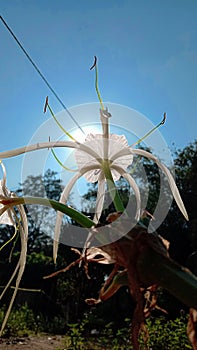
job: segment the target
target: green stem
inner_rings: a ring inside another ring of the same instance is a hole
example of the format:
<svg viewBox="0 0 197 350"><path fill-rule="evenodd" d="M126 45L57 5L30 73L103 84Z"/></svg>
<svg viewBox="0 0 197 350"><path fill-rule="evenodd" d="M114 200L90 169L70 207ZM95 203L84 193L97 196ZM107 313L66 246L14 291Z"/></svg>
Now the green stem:
<svg viewBox="0 0 197 350"><path fill-rule="evenodd" d="M113 179L109 165L105 161L103 168L104 173L107 180L107 183L110 195L113 201L115 208L117 212L124 212L125 209L123 204L116 187Z"/></svg>

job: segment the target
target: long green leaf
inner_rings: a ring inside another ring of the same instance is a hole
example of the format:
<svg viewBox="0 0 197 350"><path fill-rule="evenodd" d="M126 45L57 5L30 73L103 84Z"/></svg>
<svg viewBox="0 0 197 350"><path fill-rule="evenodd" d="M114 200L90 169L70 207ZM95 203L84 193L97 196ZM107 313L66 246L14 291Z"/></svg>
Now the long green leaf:
<svg viewBox="0 0 197 350"><path fill-rule="evenodd" d="M149 285L156 284L164 288L186 305L193 308L197 309L197 277L193 274L187 269L181 266L171 259L166 256L160 254L150 248L149 248L139 256L138 262L138 266L140 278L144 283Z"/></svg>
<svg viewBox="0 0 197 350"><path fill-rule="evenodd" d="M46 198L36 197L17 197L13 198L6 198L0 199L0 203L1 203L6 206L16 206L20 204L24 205L27 204L33 204L42 205L50 207L67 215L78 223L82 226L87 228L91 228L94 224L94 222L86 216L85 215L70 207L57 201Z"/></svg>

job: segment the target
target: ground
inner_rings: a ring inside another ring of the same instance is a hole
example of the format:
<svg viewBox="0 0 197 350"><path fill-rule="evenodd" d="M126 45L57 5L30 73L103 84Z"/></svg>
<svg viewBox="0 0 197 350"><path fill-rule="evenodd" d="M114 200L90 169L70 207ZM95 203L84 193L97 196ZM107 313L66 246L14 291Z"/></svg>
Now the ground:
<svg viewBox="0 0 197 350"><path fill-rule="evenodd" d="M60 336L41 336L33 337L29 336L31 337L21 338L16 338L6 339L0 338L0 350L51 350L62 350L65 348L63 338Z"/></svg>

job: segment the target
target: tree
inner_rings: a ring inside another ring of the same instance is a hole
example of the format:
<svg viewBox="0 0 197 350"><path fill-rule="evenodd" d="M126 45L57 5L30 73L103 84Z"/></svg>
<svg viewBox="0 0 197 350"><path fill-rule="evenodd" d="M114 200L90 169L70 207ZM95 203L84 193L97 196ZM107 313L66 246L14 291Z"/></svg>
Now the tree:
<svg viewBox="0 0 197 350"><path fill-rule="evenodd" d="M197 250L197 218L196 214L197 200L197 175L196 177L197 171L197 140L190 144L182 150L177 151L176 154L175 164L177 171L177 180L181 190L189 215L190 220L188 225L187 230L191 239L192 250Z"/></svg>
<svg viewBox="0 0 197 350"><path fill-rule="evenodd" d="M52 238L54 230L55 221L56 215L55 211L51 208L35 205L30 207L26 206L27 214L28 215L29 231L28 245L29 253L34 252L39 252L42 250L47 255L51 255L52 245ZM61 180L57 178L57 173L48 169L44 175L44 176L39 175L37 176L28 176L17 192L18 195L33 196L41 197L45 197L56 200L60 200L59 199L62 189L62 185Z"/></svg>

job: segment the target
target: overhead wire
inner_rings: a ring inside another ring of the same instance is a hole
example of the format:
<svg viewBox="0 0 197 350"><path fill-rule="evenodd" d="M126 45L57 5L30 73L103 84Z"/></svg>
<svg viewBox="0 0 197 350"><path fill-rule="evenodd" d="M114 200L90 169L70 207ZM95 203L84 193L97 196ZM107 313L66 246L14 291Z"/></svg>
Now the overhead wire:
<svg viewBox="0 0 197 350"><path fill-rule="evenodd" d="M67 113L79 129L85 134L83 130L77 121L73 116L56 92L43 74L31 57L24 47L18 39L14 33L3 18L1 15L0 18L2 22L11 35L18 45L25 55L26 57L32 65L39 75L44 82L55 97Z"/></svg>

